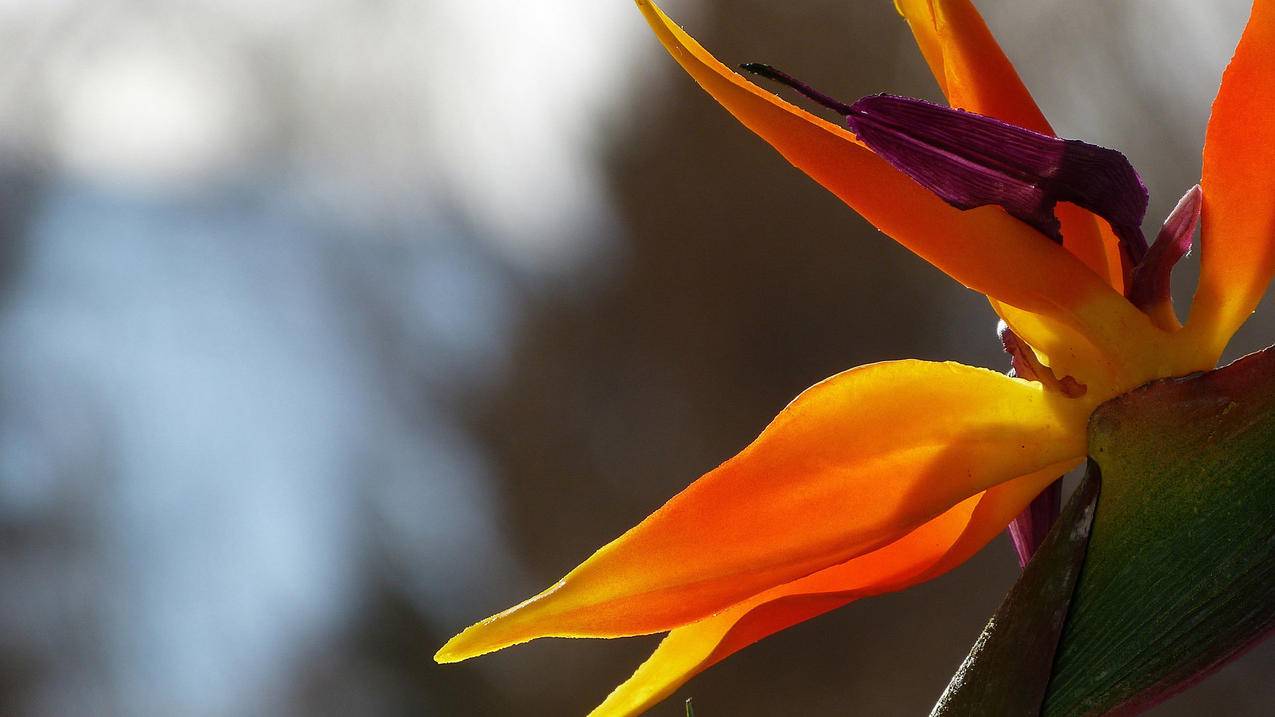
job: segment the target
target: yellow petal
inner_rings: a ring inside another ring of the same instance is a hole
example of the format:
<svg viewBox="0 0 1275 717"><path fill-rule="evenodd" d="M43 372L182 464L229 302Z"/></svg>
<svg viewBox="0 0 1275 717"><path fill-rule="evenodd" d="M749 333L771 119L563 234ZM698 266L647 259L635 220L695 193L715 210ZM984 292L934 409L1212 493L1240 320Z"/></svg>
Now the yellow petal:
<svg viewBox="0 0 1275 717"><path fill-rule="evenodd" d="M861 598L901 590L944 573L969 558L1005 529L1006 524L1026 507L1042 489L1073 465L1057 465L1001 485L964 501L888 546L760 594L706 619L673 630L628 681L617 687L589 717L625 717L641 713L670 695L693 676L762 638Z"/></svg>
<svg viewBox="0 0 1275 717"><path fill-rule="evenodd" d="M1113 396L1141 383L1145 372L1138 363L1129 361L1123 356L1112 356L1093 344L1088 338L1057 321L992 300L992 307L1014 332L1029 344L1043 364L1050 367L1058 378L1072 376L1086 386L1086 390L1102 396Z"/></svg>
<svg viewBox="0 0 1275 717"><path fill-rule="evenodd" d="M1236 330L1255 308L1275 272L1275 124L1270 121L1271 98L1275 95L1275 1L1255 0L1249 22L1223 78L1214 104L1205 139L1201 185L1203 194L1200 279L1186 326L1212 366Z"/></svg>
<svg viewBox="0 0 1275 717"><path fill-rule="evenodd" d="M705 475L634 528L600 550L555 585L529 601L474 626L452 640L436 657L441 661L455 661L539 637L610 637L658 632L698 620L763 591L880 548L961 501L992 486L1085 454L1084 426L1091 405L1044 391L1041 386L961 364L909 360L863 366L837 375L803 392L742 453Z"/></svg>
<svg viewBox="0 0 1275 717"><path fill-rule="evenodd" d="M851 206L875 226L968 287L1004 303L1070 327L1108 355L1119 357L1131 343L1155 341L1155 330L1147 319L1081 261L996 207L989 206L967 211L954 209L858 143L849 132L808 113L759 88L721 64L650 2L637 0L660 41L691 76L742 123L775 147L784 157Z"/></svg>

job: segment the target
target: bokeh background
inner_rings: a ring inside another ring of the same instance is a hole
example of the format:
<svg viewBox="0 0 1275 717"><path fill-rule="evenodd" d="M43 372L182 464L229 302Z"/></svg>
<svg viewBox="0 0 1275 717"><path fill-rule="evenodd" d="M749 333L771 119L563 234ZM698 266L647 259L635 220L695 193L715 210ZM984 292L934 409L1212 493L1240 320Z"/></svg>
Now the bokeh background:
<svg viewBox="0 0 1275 717"><path fill-rule="evenodd" d="M874 231L746 132L679 73L626 0L324 0L0 0L0 713L8 715L582 715L631 672L657 640L542 641L457 666L434 666L431 655L454 631L537 591L749 440L799 390L847 366L913 356L1004 368L987 304ZM1149 231L1196 179L1209 100L1248 10L1246 0L1114 0L1110 2L980 0L979 4L1060 132L1126 151L1153 189ZM1004 538L957 572L908 593L865 601L767 640L708 672L653 713L676 716L691 695L700 715L925 714L1018 571ZM667 9L727 61L770 61L845 99L882 91L934 98L937 92L890 1L667 0ZM1275 705L1275 646L1264 646L1154 714L1266 715ZM1275 339L1269 304L1236 340L1233 356ZM1174 288L1189 298L1195 270L1189 259Z"/></svg>

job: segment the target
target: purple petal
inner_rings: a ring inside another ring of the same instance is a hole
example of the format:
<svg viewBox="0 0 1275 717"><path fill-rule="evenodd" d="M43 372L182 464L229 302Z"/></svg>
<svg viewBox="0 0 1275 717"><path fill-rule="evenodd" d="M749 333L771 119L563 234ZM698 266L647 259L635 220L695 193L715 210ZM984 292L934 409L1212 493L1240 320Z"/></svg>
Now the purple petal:
<svg viewBox="0 0 1275 717"><path fill-rule="evenodd" d="M1170 279L1172 270L1178 261L1190 251L1195 230L1199 222L1202 203L1202 191L1198 183L1184 195L1167 218L1155 241L1141 262L1133 269L1129 292L1129 300L1144 311L1157 304L1170 301Z"/></svg>
<svg viewBox="0 0 1275 717"><path fill-rule="evenodd" d="M1062 237L1054 209L1058 201L1070 201L1106 219L1121 242L1126 259L1136 265L1148 250L1140 225L1148 204L1148 190L1125 156L1113 150L1075 140L1060 139L966 111L948 108L920 100L884 94L866 97L849 106L773 67L759 63L744 63L741 69L789 86L814 101L844 116L849 127L877 154L955 207L965 209L996 204L1060 244Z"/></svg>
<svg viewBox="0 0 1275 717"><path fill-rule="evenodd" d="M952 205L964 209L997 204L1056 241L1062 240L1054 210L1058 201L1070 201L1101 216L1111 224L1135 262L1147 251L1140 227L1148 202L1148 192L1136 171L1120 152L1082 142L1056 138L966 111L951 109L916 99L886 95L862 98L850 106L847 123L860 139L883 158Z"/></svg>
<svg viewBox="0 0 1275 717"><path fill-rule="evenodd" d="M1020 566L1024 569L1059 516L1061 505L1062 478L1061 477L1043 490L1008 526L1008 531L1019 560Z"/></svg>

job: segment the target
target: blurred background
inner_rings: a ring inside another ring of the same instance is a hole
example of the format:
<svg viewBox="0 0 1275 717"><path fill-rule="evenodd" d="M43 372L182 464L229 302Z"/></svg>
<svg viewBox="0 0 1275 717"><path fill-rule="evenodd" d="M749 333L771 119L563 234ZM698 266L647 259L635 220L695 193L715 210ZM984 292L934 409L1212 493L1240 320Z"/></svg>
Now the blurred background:
<svg viewBox="0 0 1275 717"><path fill-rule="evenodd" d="M468 0L0 0L0 713L7 715L583 715L648 654L658 640L542 641L459 665L434 666L432 653L457 630L539 590L750 440L789 399L817 380L863 362L917 356L1005 369L987 303L881 236L736 124L679 72L629 2ZM979 1L1058 131L1127 152L1153 189L1150 231L1196 179L1208 104L1247 13L1247 0ZM774 637L712 669L653 713L677 716L691 695L701 716L796 714L924 715L1018 571L1004 538L961 569L919 589L862 602ZM884 91L936 99L936 88L890 2L667 0L666 9L728 62L769 61L844 99ZM1154 714L1268 714L1275 703L1275 646L1264 646ZM1266 306L1233 345L1234 356L1275 340L1275 307ZM1189 298L1195 272L1190 258L1174 289Z"/></svg>

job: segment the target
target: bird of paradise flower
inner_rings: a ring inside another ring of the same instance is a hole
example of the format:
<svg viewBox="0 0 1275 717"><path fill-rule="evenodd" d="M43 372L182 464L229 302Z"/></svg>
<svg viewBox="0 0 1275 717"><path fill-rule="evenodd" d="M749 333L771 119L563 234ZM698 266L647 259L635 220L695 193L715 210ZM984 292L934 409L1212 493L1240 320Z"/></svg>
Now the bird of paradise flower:
<svg viewBox="0 0 1275 717"><path fill-rule="evenodd" d="M966 286L986 295L1006 327L1004 338L1018 377L958 364L907 360L869 364L833 376L803 392L741 453L708 473L539 595L463 631L437 653L438 662L455 662L540 637L618 637L669 631L653 655L592 714L640 714L706 668L768 635L863 597L900 590L942 574L965 561L1013 521L1020 550L1031 553L1033 499L1086 457L1086 420L1098 405L1149 381L1209 369L1260 299L1275 269L1275 123L1264 121L1275 86L1275 0L1257 0L1214 104L1206 136L1201 184L1188 192L1148 251L1138 227L1146 206L1145 189L1120 154L1071 140L1058 140L970 0L895 0L950 105L966 113L887 95L844 105L769 67L745 66L843 114L851 132L825 121L764 90L723 65L648 0L636 1L659 40L691 77L737 119L882 231ZM1167 274L1188 247L1201 220L1201 274L1187 322L1180 324L1169 299Z"/></svg>

